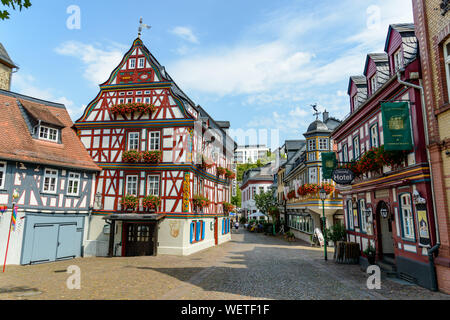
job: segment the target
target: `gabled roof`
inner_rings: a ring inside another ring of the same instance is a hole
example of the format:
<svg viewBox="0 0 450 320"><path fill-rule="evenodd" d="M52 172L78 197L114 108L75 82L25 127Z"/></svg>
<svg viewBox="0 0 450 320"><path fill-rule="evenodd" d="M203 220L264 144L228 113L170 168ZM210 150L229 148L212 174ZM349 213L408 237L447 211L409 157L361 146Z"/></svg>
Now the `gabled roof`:
<svg viewBox="0 0 450 320"><path fill-rule="evenodd" d="M46 165L92 171L99 171L101 170L94 162L84 147L72 128L73 124L71 119L64 105L34 98L22 95L8 91L0 90L0 111L2 115L0 118L0 159L7 160L36 163ZM30 120L27 112L32 109L32 117L42 118L50 122L60 123L61 128L61 144L34 139L30 130Z"/></svg>
<svg viewBox="0 0 450 320"><path fill-rule="evenodd" d="M367 80L365 76L361 75L359 76L351 76L349 79L348 90L348 94L350 94L352 82L353 84L354 82L357 87L366 87L367 85Z"/></svg>
<svg viewBox="0 0 450 320"><path fill-rule="evenodd" d="M2 63L6 65L11 68L17 68L17 67L11 59L8 54L6 50L2 44L1 42L0 44L0 63Z"/></svg>
<svg viewBox="0 0 450 320"><path fill-rule="evenodd" d="M398 32L399 32L402 37L406 37L415 36L415 25L412 23L404 23L402 24L391 24L389 27L384 50L387 52L391 36L392 31L394 30Z"/></svg>
<svg viewBox="0 0 450 320"><path fill-rule="evenodd" d="M376 65L378 69L379 66L388 65L388 57L387 53L370 53L368 54L367 55L365 64L364 73L363 73L366 77L367 73L367 70L369 61L372 60Z"/></svg>

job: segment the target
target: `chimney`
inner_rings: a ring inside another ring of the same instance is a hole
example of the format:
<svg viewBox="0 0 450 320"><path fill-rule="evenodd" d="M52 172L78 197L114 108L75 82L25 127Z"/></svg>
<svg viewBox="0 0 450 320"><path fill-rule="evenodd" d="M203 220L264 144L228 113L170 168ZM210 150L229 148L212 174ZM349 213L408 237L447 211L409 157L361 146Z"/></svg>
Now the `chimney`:
<svg viewBox="0 0 450 320"><path fill-rule="evenodd" d="M329 113L325 110L323 113L323 122L325 123L329 118Z"/></svg>

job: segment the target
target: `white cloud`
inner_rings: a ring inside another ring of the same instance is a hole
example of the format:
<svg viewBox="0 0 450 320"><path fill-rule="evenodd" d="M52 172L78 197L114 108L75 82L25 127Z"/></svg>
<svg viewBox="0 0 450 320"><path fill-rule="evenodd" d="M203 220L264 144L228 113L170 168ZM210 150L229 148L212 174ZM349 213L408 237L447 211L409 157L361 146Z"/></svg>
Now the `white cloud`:
<svg viewBox="0 0 450 320"><path fill-rule="evenodd" d="M75 41L68 41L63 43L58 47L55 50L58 54L75 57L82 61L85 67L83 75L90 83L96 86L106 81L114 68L118 66L123 57L125 51L127 47L116 43L113 43L106 48L102 48L96 45L83 43Z"/></svg>
<svg viewBox="0 0 450 320"><path fill-rule="evenodd" d="M170 32L178 36L187 41L192 43L197 44L199 43L198 39L190 28L182 26L177 26L170 30Z"/></svg>
<svg viewBox="0 0 450 320"><path fill-rule="evenodd" d="M18 93L39 99L45 100L58 103L64 104L70 115L73 116L82 109L74 108L74 102L65 96L62 96L56 93L54 89L46 88L40 88L36 83L36 79L32 76L28 74L16 73L18 74L14 74L13 83L13 90Z"/></svg>

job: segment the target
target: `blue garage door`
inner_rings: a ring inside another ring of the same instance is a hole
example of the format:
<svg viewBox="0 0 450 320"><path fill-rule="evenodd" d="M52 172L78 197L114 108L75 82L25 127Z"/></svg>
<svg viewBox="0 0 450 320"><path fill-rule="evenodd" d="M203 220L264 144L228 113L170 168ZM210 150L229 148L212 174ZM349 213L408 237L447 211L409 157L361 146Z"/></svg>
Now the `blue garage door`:
<svg viewBox="0 0 450 320"><path fill-rule="evenodd" d="M26 215L26 226L24 236L24 240L21 263L26 264L44 263L53 261L73 258L81 256L81 251L83 234L84 216L75 215L65 216L47 215L46 214Z"/></svg>

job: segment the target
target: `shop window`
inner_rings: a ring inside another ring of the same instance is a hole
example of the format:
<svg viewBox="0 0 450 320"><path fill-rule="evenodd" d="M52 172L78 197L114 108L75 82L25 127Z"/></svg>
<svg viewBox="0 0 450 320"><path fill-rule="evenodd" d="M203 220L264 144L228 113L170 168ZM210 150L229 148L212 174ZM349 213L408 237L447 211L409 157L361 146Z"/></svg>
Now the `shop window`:
<svg viewBox="0 0 450 320"><path fill-rule="evenodd" d="M415 241L415 235L414 222L413 211L411 203L411 197L409 193L400 195L400 208L402 227L402 234L404 239L411 241Z"/></svg>

